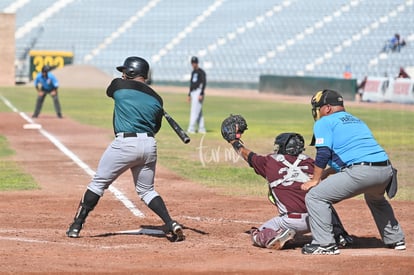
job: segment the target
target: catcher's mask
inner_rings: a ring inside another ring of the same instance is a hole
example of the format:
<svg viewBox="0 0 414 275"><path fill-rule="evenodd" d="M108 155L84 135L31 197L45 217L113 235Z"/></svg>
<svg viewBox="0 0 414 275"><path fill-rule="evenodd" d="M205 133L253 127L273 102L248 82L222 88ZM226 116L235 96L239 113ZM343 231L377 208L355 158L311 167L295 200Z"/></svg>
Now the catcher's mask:
<svg viewBox="0 0 414 275"><path fill-rule="evenodd" d="M274 151L279 154L285 154L295 156L297 156L305 150L304 145L304 140L303 136L297 133L283 133L278 135L275 139L274 146Z"/></svg>
<svg viewBox="0 0 414 275"><path fill-rule="evenodd" d="M319 91L313 96L311 100L312 108L312 115L315 121L316 121L321 118L320 117L320 108L325 105L340 106L344 106L343 103L343 98L338 92L331 90L326 89L322 91Z"/></svg>
<svg viewBox="0 0 414 275"><path fill-rule="evenodd" d="M149 66L148 62L144 59L139 57L133 56L125 59L124 64L115 68L119 71L123 72L128 79L133 79L139 76L143 77L147 80L149 71Z"/></svg>

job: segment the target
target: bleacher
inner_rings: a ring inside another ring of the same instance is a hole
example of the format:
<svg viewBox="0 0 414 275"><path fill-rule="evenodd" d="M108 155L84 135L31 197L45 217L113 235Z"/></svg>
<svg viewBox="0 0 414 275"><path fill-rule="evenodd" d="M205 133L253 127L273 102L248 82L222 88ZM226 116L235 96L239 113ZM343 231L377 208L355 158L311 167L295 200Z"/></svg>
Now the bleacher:
<svg viewBox="0 0 414 275"><path fill-rule="evenodd" d="M74 64L91 64L114 76L119 75L114 68L130 55L137 55L146 58L152 65L154 81L188 81L190 70L189 58L193 55L199 56L202 66L207 72L209 81L257 83L261 74L343 77L345 68L350 68L353 78L361 79L366 75L375 76L396 75L400 67L414 66L414 16L414 0L339 0L335 1L281 0L276 1L218 0L198 1L140 0L119 2L108 0L3 0L0 4L0 12L16 12L16 60L21 59L28 48L37 37L32 50L56 50L74 52ZM384 43L395 33L399 33L408 43L399 53L380 53Z"/></svg>

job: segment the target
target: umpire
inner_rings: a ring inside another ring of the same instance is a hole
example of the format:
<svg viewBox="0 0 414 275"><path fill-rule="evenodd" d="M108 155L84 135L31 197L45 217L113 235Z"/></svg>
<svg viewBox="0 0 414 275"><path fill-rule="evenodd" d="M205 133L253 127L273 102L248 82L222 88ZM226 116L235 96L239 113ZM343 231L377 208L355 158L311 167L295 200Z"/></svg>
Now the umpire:
<svg viewBox="0 0 414 275"><path fill-rule="evenodd" d="M404 234L395 216L392 208L384 195L389 186L396 183L396 174L393 170L387 154L374 138L370 130L362 120L345 111L343 98L338 92L330 90L324 90L316 93L311 100L313 117L316 121L313 128L316 148L315 168L313 178L300 187L304 190L308 190L305 200L310 218L309 220L312 233L313 241L302 248L302 254L339 254L332 232L331 209L332 204L357 195L363 194L383 241L387 247L399 250L406 250ZM324 171L327 165L331 167ZM394 196L388 192L389 197Z"/></svg>
<svg viewBox="0 0 414 275"><path fill-rule="evenodd" d="M33 118L37 118L42 108L46 95L49 94L52 96L55 110L57 117L62 118L61 108L58 96L58 90L59 84L57 78L50 72L51 68L46 65L42 67L42 71L38 73L34 81L34 85L37 91L38 95L36 103L35 110L32 116Z"/></svg>

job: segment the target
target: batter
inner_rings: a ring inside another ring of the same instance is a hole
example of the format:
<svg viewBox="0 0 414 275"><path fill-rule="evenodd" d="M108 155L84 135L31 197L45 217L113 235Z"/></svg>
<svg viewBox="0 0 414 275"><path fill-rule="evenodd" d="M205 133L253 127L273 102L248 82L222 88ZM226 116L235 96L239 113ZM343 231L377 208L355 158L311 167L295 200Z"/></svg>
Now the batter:
<svg viewBox="0 0 414 275"><path fill-rule="evenodd" d="M108 187L123 173L127 170L131 171L136 192L144 203L163 220L169 233L172 233L172 241L181 241L185 239L182 226L171 218L162 198L154 189L154 180L157 157L157 145L154 137L160 129L163 115L163 100L155 91L144 83L148 76L149 64L142 58L133 56L127 58L122 66L118 66L117 70L122 72L122 78L117 78L113 80L107 89L106 94L114 100L113 126L115 134L115 138L102 155L95 175L89 184L85 193L81 200L73 222L66 233L68 237L77 238L90 211L92 211Z"/></svg>

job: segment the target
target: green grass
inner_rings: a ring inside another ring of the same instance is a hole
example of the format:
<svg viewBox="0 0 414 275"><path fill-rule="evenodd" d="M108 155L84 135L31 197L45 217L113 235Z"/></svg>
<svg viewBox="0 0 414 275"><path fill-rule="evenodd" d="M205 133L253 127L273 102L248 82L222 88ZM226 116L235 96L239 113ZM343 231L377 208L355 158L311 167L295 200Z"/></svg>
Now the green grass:
<svg viewBox="0 0 414 275"><path fill-rule="evenodd" d="M242 159L235 155L230 145L221 138L220 127L222 120L230 114L241 114L247 119L248 129L242 138L247 147L260 154L265 154L272 151L275 136L282 132L299 132L304 136L307 144L311 141L313 121L309 104L277 102L266 100L216 96L208 96L208 89L204 107L205 121L208 132L206 136L198 135L191 135L192 141L188 144L183 144L164 119L162 128L157 136L158 143L159 163L164 166L174 171L183 177L205 185L217 188L228 194L246 195L250 194L263 195L267 193L266 181L255 174ZM414 112L399 110L379 110L354 106L346 109L364 120L368 125L379 142L386 150L399 173L399 192L396 199L401 200L414 200L414 184L411 179L410 167L414 160L414 125ZM63 89L59 92L64 116L68 116L82 123L109 129L112 127L112 100L105 95L104 89ZM186 100L186 94L168 93L160 93L164 100L165 109L177 120L184 129L188 127L189 111L189 106ZM6 97L20 110L32 114L36 95L32 88L19 87L17 88L3 89L0 93ZM54 113L52 101L48 98L44 105L44 113ZM314 148L307 146L305 153L314 156ZM0 103L0 111L11 111L5 106Z"/></svg>
<svg viewBox="0 0 414 275"><path fill-rule="evenodd" d="M16 163L8 158L14 154L14 152L9 146L7 141L5 137L0 136L0 191L17 190L24 190L37 189L38 187L33 178L29 175L23 172L22 168Z"/></svg>

